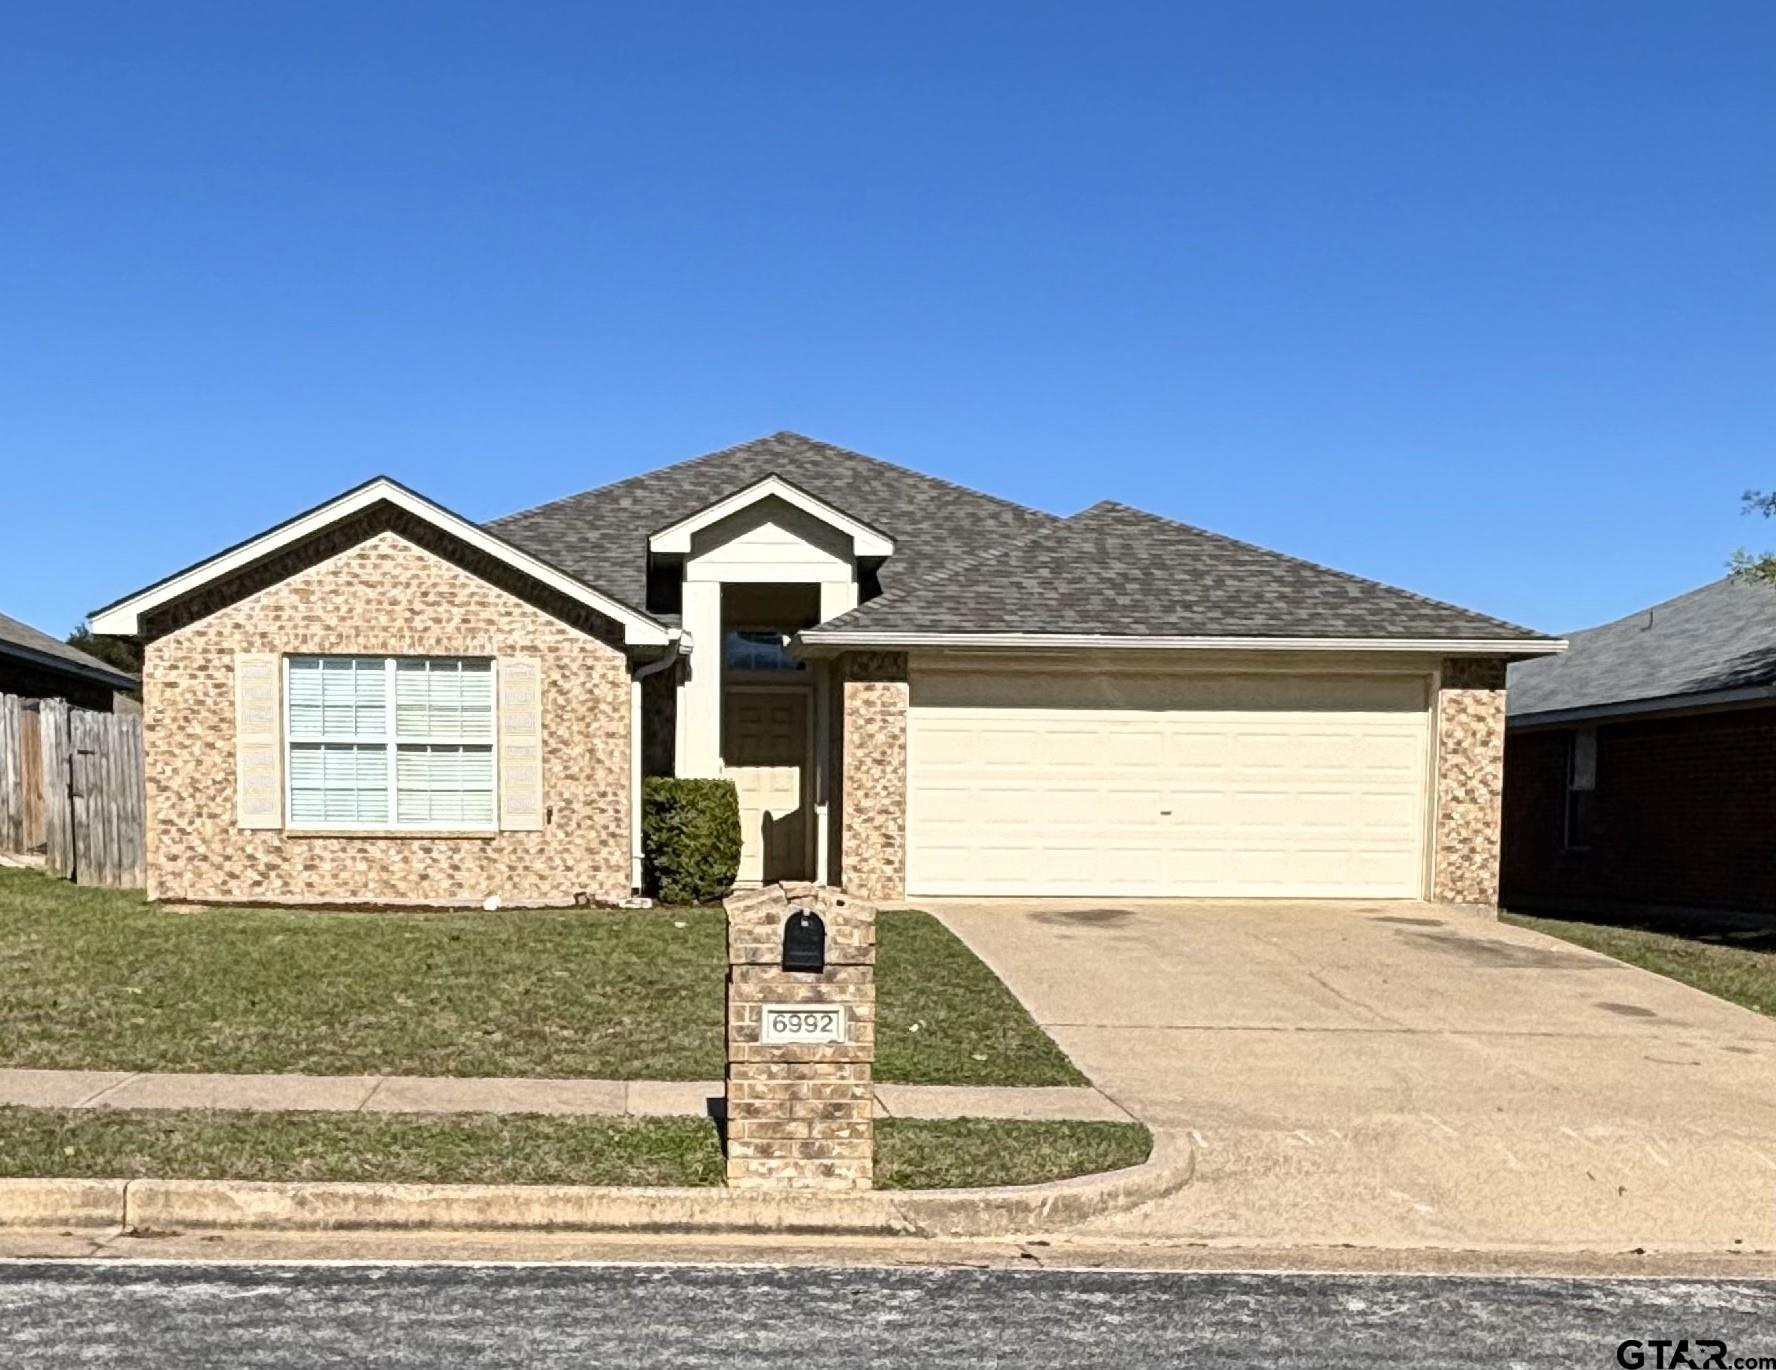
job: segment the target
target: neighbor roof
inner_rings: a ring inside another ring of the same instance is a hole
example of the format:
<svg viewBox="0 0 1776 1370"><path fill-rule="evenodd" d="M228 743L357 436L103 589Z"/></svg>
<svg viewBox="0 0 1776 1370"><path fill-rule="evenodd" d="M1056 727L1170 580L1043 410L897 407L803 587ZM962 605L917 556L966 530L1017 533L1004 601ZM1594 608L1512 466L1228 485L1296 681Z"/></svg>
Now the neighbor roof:
<svg viewBox="0 0 1776 1370"><path fill-rule="evenodd" d="M1521 644L1527 651L1557 649L1557 641L1526 628L1238 541L1117 503L1106 501L969 563L953 565L802 634L809 645L904 633L980 636L996 635L1192 639L1343 639L1405 641L1469 640Z"/></svg>
<svg viewBox="0 0 1776 1370"><path fill-rule="evenodd" d="M487 526L505 538L639 609L646 604L648 539L653 534L773 475L894 539L894 553L879 575L884 590L910 582L954 560L1058 522L1054 516L792 432L777 433L491 521Z"/></svg>
<svg viewBox="0 0 1776 1370"><path fill-rule="evenodd" d="M121 690L135 689L138 683L136 676L118 670L97 658L7 615L0 614L0 655L22 660L47 669L64 671L90 681Z"/></svg>
<svg viewBox="0 0 1776 1370"><path fill-rule="evenodd" d="M1730 576L1615 621L1571 634L1569 651L1564 657L1517 664L1509 672L1508 710L1514 721L1572 710L1604 711L1617 706L1646 706L1649 701L1688 700L1730 692L1769 690L1776 685L1776 588Z"/></svg>

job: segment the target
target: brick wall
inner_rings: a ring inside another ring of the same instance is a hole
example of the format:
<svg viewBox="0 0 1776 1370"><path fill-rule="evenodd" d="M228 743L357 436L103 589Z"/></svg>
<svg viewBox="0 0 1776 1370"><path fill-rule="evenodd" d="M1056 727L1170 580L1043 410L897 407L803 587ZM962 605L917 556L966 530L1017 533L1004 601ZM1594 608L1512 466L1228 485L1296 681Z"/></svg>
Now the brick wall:
<svg viewBox="0 0 1776 1370"><path fill-rule="evenodd" d="M1505 736L1505 662L1491 659L1448 659L1443 662L1436 720L1437 762L1432 897L1439 902L1490 905L1497 903Z"/></svg>
<svg viewBox="0 0 1776 1370"><path fill-rule="evenodd" d="M843 752L838 848L842 887L861 898L878 900L902 897L905 886L908 673L905 653L871 652L848 654L838 663L842 674L840 720Z"/></svg>
<svg viewBox="0 0 1776 1370"><path fill-rule="evenodd" d="M1606 723L1597 728L1597 769L1592 839L1589 849L1568 851L1563 843L1569 727L1512 731L1507 741L1503 879L1503 901L1543 905L1564 900L1597 905L1663 904L1776 912L1776 708L1762 707Z"/></svg>
<svg viewBox="0 0 1776 1370"><path fill-rule="evenodd" d="M188 607L151 628L144 675L150 897L178 900L476 903L493 894L508 902L566 903L579 893L610 900L629 893L629 687L625 658L614 642L495 583L385 525L336 531L241 586L218 588L199 609ZM546 825L541 831L474 836L302 836L236 827L233 662L235 652L529 656L541 661Z"/></svg>
<svg viewBox="0 0 1776 1370"><path fill-rule="evenodd" d="M726 900L730 968L727 988L726 1171L730 1185L836 1189L868 1188L873 1180L873 1069L876 1017L876 909L845 892L807 883L738 893ZM760 1041L763 1006L774 1003L841 1006L848 1017L845 1042L832 1044L766 1044ZM784 971L781 967L783 927L793 907L816 910L825 923L827 964L821 972Z"/></svg>

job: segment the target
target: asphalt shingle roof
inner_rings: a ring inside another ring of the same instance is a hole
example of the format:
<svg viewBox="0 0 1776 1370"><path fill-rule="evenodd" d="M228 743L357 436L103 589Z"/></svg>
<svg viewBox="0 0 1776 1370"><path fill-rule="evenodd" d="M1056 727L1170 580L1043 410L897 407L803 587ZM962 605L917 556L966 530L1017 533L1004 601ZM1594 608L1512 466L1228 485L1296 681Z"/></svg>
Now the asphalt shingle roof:
<svg viewBox="0 0 1776 1370"><path fill-rule="evenodd" d="M1512 717L1741 688L1776 685L1776 588L1728 577L1607 624L1570 634L1570 649L1561 656L1514 664L1509 671L1508 709Z"/></svg>
<svg viewBox="0 0 1776 1370"><path fill-rule="evenodd" d="M896 550L880 573L884 592L946 566L961 549L978 550L1056 523L1054 516L794 433L781 432L491 521L488 529L634 608L645 610L648 536L773 473L895 539Z"/></svg>
<svg viewBox="0 0 1776 1370"><path fill-rule="evenodd" d="M88 678L100 678L118 688L133 688L137 682L135 677L111 666L99 659L5 614L0 614L0 654L25 655L34 659L49 658Z"/></svg>
<svg viewBox="0 0 1776 1370"><path fill-rule="evenodd" d="M1162 636L1545 639L1529 629L1111 502L1105 502L971 562L954 565L861 606L811 632L844 631L1066 634Z"/></svg>
<svg viewBox="0 0 1776 1370"><path fill-rule="evenodd" d="M896 550L880 571L881 595L816 630L1196 636L1543 639L1528 629L1107 501L1066 520L795 433L782 432L491 521L488 529L633 607L646 610L649 535L773 474L895 538Z"/></svg>

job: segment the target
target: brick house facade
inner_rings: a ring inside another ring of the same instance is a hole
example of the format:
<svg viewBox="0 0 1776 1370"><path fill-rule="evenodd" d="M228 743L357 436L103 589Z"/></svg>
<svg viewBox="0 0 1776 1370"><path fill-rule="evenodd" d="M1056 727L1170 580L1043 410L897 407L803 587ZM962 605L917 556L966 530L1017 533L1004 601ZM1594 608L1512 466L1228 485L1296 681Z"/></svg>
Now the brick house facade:
<svg viewBox="0 0 1776 1370"><path fill-rule="evenodd" d="M144 670L149 896L167 900L423 904L478 904L491 895L509 903L573 904L576 897L615 901L629 894L629 688L623 653L589 621L566 621L412 541L411 530L375 532L355 545L316 558L225 606L148 639ZM521 658L540 662L544 821L536 831L347 833L240 827L236 820L236 662L242 653Z"/></svg>
<svg viewBox="0 0 1776 1370"><path fill-rule="evenodd" d="M144 640L150 894L169 900L433 905L611 903L644 887L638 795L648 775L731 781L742 817L739 886L825 880L867 900L1043 895L1415 899L1486 905L1497 900L1506 662L1560 650L1546 635L1108 502L1062 519L786 433L479 526L381 477L97 612L93 628Z"/></svg>
<svg viewBox="0 0 1776 1370"><path fill-rule="evenodd" d="M1506 741L1503 901L1525 907L1658 905L1776 913L1776 707L1764 706L1596 721L1592 724L1512 729ZM1595 777L1587 834L1569 834L1567 814L1571 759L1576 737L1588 728L1595 740Z"/></svg>

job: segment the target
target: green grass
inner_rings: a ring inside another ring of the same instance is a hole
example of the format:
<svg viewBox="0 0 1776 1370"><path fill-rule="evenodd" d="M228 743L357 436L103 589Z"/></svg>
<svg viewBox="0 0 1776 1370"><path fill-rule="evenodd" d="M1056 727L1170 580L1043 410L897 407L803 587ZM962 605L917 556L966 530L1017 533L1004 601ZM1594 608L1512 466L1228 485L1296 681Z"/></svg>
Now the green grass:
<svg viewBox="0 0 1776 1370"><path fill-rule="evenodd" d="M1713 995L1767 1015L1776 1016L1776 925L1766 920L1650 914L1640 918L1629 916L1620 924L1569 920L1506 912L1503 921L1542 932L1679 981Z"/></svg>
<svg viewBox="0 0 1776 1370"><path fill-rule="evenodd" d="M876 1183L882 1188L919 1189L1036 1183L1128 1167L1146 1161L1151 1149L1151 1133L1140 1124L1111 1122L1047 1122L968 1119L938 1120L891 1119L878 1122L876 1133Z"/></svg>
<svg viewBox="0 0 1776 1370"><path fill-rule="evenodd" d="M557 1118L536 1115L427 1117L313 1113L275 1114L188 1110L73 1110L0 1107L0 1175L17 1177L164 1178L305 1181L638 1185L716 1185L722 1182L722 1160L713 1123L700 1119ZM877 1126L878 1185L902 1189L1032 1183L1136 1164L1147 1157L1151 1136L1138 1124L883 1120Z"/></svg>
<svg viewBox="0 0 1776 1370"><path fill-rule="evenodd" d="M73 887L35 872L0 869L0 1065L47 1068L255 1073L381 1074L715 1080L723 1074L724 924L719 909L376 913L243 909L163 910L133 893ZM1024 1085L1080 1083L1080 1075L991 972L931 917L918 912L887 912L880 921L878 1078L886 1081Z"/></svg>
<svg viewBox="0 0 1776 1370"><path fill-rule="evenodd" d="M912 1083L1030 1085L1077 1085L1089 1083L989 968L933 916L919 911L886 911L878 916L878 1015L876 1079L888 1082Z"/></svg>
<svg viewBox="0 0 1776 1370"><path fill-rule="evenodd" d="M722 1160L713 1123L705 1119L566 1118L537 1115L382 1116L350 1113L264 1113L194 1110L79 1110L0 1107L0 1175L25 1177L234 1179L239 1180L641 1185L714 1185L722 1182Z"/></svg>

